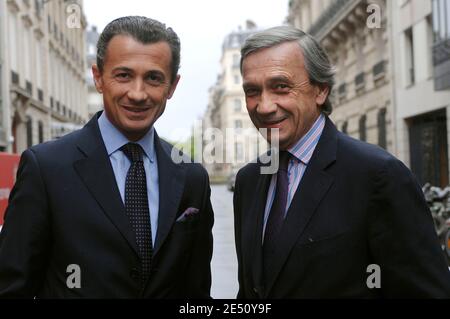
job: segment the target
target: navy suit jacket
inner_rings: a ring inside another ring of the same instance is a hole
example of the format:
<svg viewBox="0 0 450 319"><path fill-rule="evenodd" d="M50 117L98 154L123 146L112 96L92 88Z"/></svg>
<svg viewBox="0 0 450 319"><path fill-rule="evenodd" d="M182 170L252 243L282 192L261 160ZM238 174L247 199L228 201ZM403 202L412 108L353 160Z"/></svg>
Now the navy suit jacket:
<svg viewBox="0 0 450 319"><path fill-rule="evenodd" d="M150 276L144 290L140 289L140 260L134 233L126 215L110 162L97 123L98 113L83 129L54 141L32 147L23 153L5 217L4 227L0 235L0 297L80 298L210 298L213 212L210 202L210 191L208 175L200 164L174 163L171 158L172 146L155 136L155 147L158 164L160 201L158 230L155 244ZM68 288L67 281L73 270L67 271L67 267L72 264L79 265L81 273L80 288ZM199 208L199 212L185 220L177 222L178 217L189 207Z"/></svg>
<svg viewBox="0 0 450 319"><path fill-rule="evenodd" d="M450 275L435 233L431 216L419 186L409 170L398 160L380 148L351 138L337 131L331 121L327 118L324 130L309 164L294 196L278 239L278 248L269 266L271 270L268 282L263 282L262 269L262 232L264 208L271 175L260 175L261 163L251 163L240 170L236 179L234 202L236 247L239 266L239 289L238 298L356 298L397 297L450 297ZM367 280L373 272L366 268L372 264L379 264L381 272L381 288L368 289Z"/></svg>

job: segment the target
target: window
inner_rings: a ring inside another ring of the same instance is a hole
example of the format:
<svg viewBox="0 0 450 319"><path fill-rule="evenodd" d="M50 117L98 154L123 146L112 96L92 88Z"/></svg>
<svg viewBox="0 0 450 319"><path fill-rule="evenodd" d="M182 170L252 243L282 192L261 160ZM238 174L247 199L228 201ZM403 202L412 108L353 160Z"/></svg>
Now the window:
<svg viewBox="0 0 450 319"><path fill-rule="evenodd" d="M56 24L54 21L54 35L56 40L58 40L58 29Z"/></svg>
<svg viewBox="0 0 450 319"><path fill-rule="evenodd" d="M26 81L26 90L31 97L33 94L33 87L31 82L30 81Z"/></svg>
<svg viewBox="0 0 450 319"><path fill-rule="evenodd" d="M234 83L236 84L240 84L240 77L238 75L234 75Z"/></svg>
<svg viewBox="0 0 450 319"><path fill-rule="evenodd" d="M234 102L234 110L238 112L239 110L240 112L242 108L242 104L240 99L235 99Z"/></svg>
<svg viewBox="0 0 450 319"><path fill-rule="evenodd" d="M40 89L38 89L38 98L40 102L43 102L44 98L43 95L43 91Z"/></svg>
<svg viewBox="0 0 450 319"><path fill-rule="evenodd" d="M10 54L9 53L11 69L17 72L19 68L18 67L19 63L18 62L18 55L20 43L19 44L19 39L17 35L18 34L18 30L17 23L18 23L17 16L16 14L8 14L9 18L8 46ZM19 83L14 83L17 84Z"/></svg>
<svg viewBox="0 0 450 319"><path fill-rule="evenodd" d="M35 58L34 68L35 72L35 82L36 86L40 88L41 87L43 86L43 72L42 68L44 64L43 61L43 56L44 56L43 52L43 48L42 41L35 41L35 52L34 50Z"/></svg>
<svg viewBox="0 0 450 319"><path fill-rule="evenodd" d="M12 71L11 72L11 80L13 84L18 85L19 85L20 80L19 77L19 76L16 72Z"/></svg>
<svg viewBox="0 0 450 319"><path fill-rule="evenodd" d="M414 45L412 28L407 29L404 34L405 44L405 57L404 61L405 65L405 86L408 86L414 84L415 80L414 59Z"/></svg>
<svg viewBox="0 0 450 319"><path fill-rule="evenodd" d="M235 128L238 129L242 128L242 121L240 120L235 120Z"/></svg>
<svg viewBox="0 0 450 319"><path fill-rule="evenodd" d="M359 120L359 137L361 141L366 141L366 115L362 115Z"/></svg>
<svg viewBox="0 0 450 319"><path fill-rule="evenodd" d="M235 150L236 160L238 161L242 161L243 159L243 147L242 143L235 143Z"/></svg>
<svg viewBox="0 0 450 319"><path fill-rule="evenodd" d="M433 25L434 41L439 42L450 38L450 3L446 0L433 0Z"/></svg>
<svg viewBox="0 0 450 319"><path fill-rule="evenodd" d="M234 54L233 57L233 68L235 68L239 69L240 67L240 55L238 54Z"/></svg>
<svg viewBox="0 0 450 319"><path fill-rule="evenodd" d="M40 17L41 15L41 11L42 7L41 0L36 0L34 1L35 3L35 11L37 16Z"/></svg>
<svg viewBox="0 0 450 319"><path fill-rule="evenodd" d="M38 126L39 142L39 143L43 143L44 141L44 129L42 121L39 121Z"/></svg>
<svg viewBox="0 0 450 319"><path fill-rule="evenodd" d="M376 80L384 76L385 72L385 61L383 60L373 66L372 71L374 80Z"/></svg>
<svg viewBox="0 0 450 319"><path fill-rule="evenodd" d="M32 118L29 116L27 116L26 129L27 142L27 146L28 148L32 146L33 145L33 141L32 134L33 136Z"/></svg>
<svg viewBox="0 0 450 319"><path fill-rule="evenodd" d="M31 32L32 32L29 28L25 28L24 33L23 45L24 71L24 76L26 80L31 81L32 79L32 69L33 65L32 60L32 55L34 55L34 46L33 44L34 40Z"/></svg>
<svg viewBox="0 0 450 319"><path fill-rule="evenodd" d="M339 101L341 101L345 99L346 95L346 84L345 83L341 84L338 88L338 95Z"/></svg>
<svg viewBox="0 0 450 319"><path fill-rule="evenodd" d="M434 42L432 48L433 61L432 62L434 69L434 88L436 91L447 90L450 86L450 57L449 53L450 41L450 2L447 0L433 0L432 15L432 30Z"/></svg>
<svg viewBox="0 0 450 319"><path fill-rule="evenodd" d="M346 120L342 125L341 131L343 132L341 133L347 134L348 132L348 123Z"/></svg>
<svg viewBox="0 0 450 319"><path fill-rule="evenodd" d="M355 87L357 92L361 91L360 90L364 89L365 83L364 72L360 72L355 78Z"/></svg>
<svg viewBox="0 0 450 319"><path fill-rule="evenodd" d="M377 118L378 134L378 145L383 148L386 149L387 145L386 132L386 110L387 109L383 108L379 110Z"/></svg>

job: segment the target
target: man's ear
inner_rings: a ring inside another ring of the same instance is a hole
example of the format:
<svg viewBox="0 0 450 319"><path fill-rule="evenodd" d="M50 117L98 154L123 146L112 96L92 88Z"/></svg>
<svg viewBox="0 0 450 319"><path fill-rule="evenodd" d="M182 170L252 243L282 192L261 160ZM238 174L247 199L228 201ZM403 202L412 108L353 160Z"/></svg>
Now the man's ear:
<svg viewBox="0 0 450 319"><path fill-rule="evenodd" d="M93 64L92 67L92 72L96 89L101 95L103 92L103 83L101 73L97 65L98 64Z"/></svg>
<svg viewBox="0 0 450 319"><path fill-rule="evenodd" d="M180 75L178 74L173 82L170 86L168 94L168 97L166 98L170 99L173 95L177 86L178 83L180 79Z"/></svg>
<svg viewBox="0 0 450 319"><path fill-rule="evenodd" d="M326 85L320 85L316 86L317 91L316 92L316 104L320 106L324 104L330 92L329 92L330 90L328 86Z"/></svg>

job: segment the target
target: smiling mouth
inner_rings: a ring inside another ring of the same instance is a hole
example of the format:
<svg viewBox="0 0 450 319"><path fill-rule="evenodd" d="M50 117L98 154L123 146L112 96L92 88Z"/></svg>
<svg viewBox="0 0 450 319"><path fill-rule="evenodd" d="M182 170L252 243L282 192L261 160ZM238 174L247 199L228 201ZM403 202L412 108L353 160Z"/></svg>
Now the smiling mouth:
<svg viewBox="0 0 450 319"><path fill-rule="evenodd" d="M282 119L269 120L271 121L267 120L263 120L262 122L264 126L269 126L267 127L274 126L275 126L279 124L285 120L287 118L280 118Z"/></svg>
<svg viewBox="0 0 450 319"><path fill-rule="evenodd" d="M141 113L146 111L151 108L147 106L140 107L124 105L121 105L125 110L136 113Z"/></svg>

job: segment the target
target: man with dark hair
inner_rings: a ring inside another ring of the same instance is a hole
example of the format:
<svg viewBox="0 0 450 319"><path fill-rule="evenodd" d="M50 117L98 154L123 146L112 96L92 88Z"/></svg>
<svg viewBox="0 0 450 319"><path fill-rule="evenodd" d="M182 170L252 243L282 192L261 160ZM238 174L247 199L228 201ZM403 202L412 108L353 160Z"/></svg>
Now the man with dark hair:
<svg viewBox="0 0 450 319"><path fill-rule="evenodd" d="M247 39L241 51L241 69L247 108L253 123L259 129L267 129L266 139L273 145L279 145L279 163L277 171L273 175L261 174L267 166L261 162L249 164L240 170L236 178L234 200L236 245L239 268L239 287L238 298L382 298L429 297L450 298L450 275L435 233L431 216L420 188L409 170L398 160L380 148L351 138L337 131L328 117L332 109L328 97L334 83L334 71L325 52L311 36L293 27L282 26L255 33Z"/></svg>
<svg viewBox="0 0 450 319"><path fill-rule="evenodd" d="M23 153L14 188L11 194L0 239L0 297L42 298L210 298L213 212L210 202L209 176L199 164L176 163L172 159L172 146L159 138L152 126L165 109L166 101L171 98L179 81L180 45L177 35L163 24L149 18L133 16L120 18L108 24L99 39L97 64L92 67L96 88L103 96L104 112L100 112L82 129L58 140L33 147Z"/></svg>

